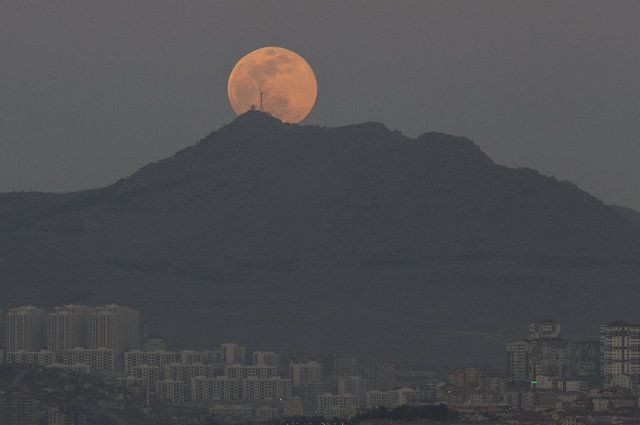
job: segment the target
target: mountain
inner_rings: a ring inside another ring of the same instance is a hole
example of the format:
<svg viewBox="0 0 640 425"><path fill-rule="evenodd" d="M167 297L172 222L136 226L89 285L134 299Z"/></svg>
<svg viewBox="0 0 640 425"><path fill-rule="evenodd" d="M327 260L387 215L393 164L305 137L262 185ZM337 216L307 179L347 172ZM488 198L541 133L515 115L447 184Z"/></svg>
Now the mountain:
<svg viewBox="0 0 640 425"><path fill-rule="evenodd" d="M140 308L151 329L166 336L170 343L204 346L232 339L251 345L366 355L402 356L422 362L492 360L503 351L503 342L525 332L527 322L544 317L557 317L575 337L595 336L600 322L616 319L638 320L640 315L628 300L640 295L640 227L630 217L637 213L610 207L575 186L524 168L514 169L497 165L469 139L431 132L412 139L375 122L336 128L290 125L257 111L247 113L174 156L146 166L133 175L105 188L67 194L15 193L0 195L0 297L4 306L21 303L52 304L118 302Z"/></svg>
<svg viewBox="0 0 640 425"><path fill-rule="evenodd" d="M640 213L632 209L625 207L614 205L610 207L619 213L618 214L630 221L633 224L640 227Z"/></svg>

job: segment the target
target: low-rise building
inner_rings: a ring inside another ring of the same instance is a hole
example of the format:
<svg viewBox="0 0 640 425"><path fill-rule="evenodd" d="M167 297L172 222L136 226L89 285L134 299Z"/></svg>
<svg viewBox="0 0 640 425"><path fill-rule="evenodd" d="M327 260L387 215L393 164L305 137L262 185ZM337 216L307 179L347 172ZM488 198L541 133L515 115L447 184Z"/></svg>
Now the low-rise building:
<svg viewBox="0 0 640 425"><path fill-rule="evenodd" d="M143 365L153 366L163 370L165 366L178 361L177 353L169 351L150 351L132 350L124 353L124 370L126 375L131 375L132 368L136 366Z"/></svg>
<svg viewBox="0 0 640 425"><path fill-rule="evenodd" d="M349 419L357 414L360 403L359 397L352 394L343 394L337 395L326 393L319 396L319 415L326 418L336 418Z"/></svg>
<svg viewBox="0 0 640 425"><path fill-rule="evenodd" d="M153 366L145 364L134 366L129 369L129 375L141 380L144 386L153 389L155 388L155 383L160 380L161 376L161 369L157 366Z"/></svg>
<svg viewBox="0 0 640 425"><path fill-rule="evenodd" d="M390 409L407 404L415 400L419 392L410 388L400 388L400 389L384 391L377 390L369 391L367 393L367 399L366 406L369 408L385 407Z"/></svg>
<svg viewBox="0 0 640 425"><path fill-rule="evenodd" d="M198 377L191 378L190 387L191 399L194 401L213 401L236 400L241 400L242 390L242 379L233 379L226 377L216 377L212 378Z"/></svg>
<svg viewBox="0 0 640 425"><path fill-rule="evenodd" d="M179 381L188 383L192 378L200 376L201 377L212 378L216 376L220 369L216 365L199 363L179 363L175 362L169 364L164 367L164 378L166 379Z"/></svg>
<svg viewBox="0 0 640 425"><path fill-rule="evenodd" d="M232 379L244 379L252 377L264 379L274 377L277 375L277 370L275 366L257 365L246 366L239 364L225 365L225 377Z"/></svg>
<svg viewBox="0 0 640 425"><path fill-rule="evenodd" d="M51 367L55 362L56 357L54 352L46 350L34 351L26 351L21 350L17 351L9 351L5 352L5 363L10 365L23 366L34 366Z"/></svg>
<svg viewBox="0 0 640 425"><path fill-rule="evenodd" d="M107 348L89 349L79 348L80 347L69 350L64 350L62 354L62 363L67 366L73 366L86 365L89 369L89 373L96 374L110 373L115 371L116 369L115 351Z"/></svg>

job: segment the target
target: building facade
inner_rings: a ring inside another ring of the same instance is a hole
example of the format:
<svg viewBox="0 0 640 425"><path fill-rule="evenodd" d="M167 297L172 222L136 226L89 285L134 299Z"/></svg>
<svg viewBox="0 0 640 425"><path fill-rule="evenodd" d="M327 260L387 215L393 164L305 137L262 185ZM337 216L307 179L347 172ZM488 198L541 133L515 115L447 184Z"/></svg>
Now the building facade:
<svg viewBox="0 0 640 425"><path fill-rule="evenodd" d="M615 377L622 375L628 375L636 385L640 377L640 325L623 322L614 322L604 325L600 327L600 336L602 363L601 372L606 384L610 384Z"/></svg>
<svg viewBox="0 0 640 425"><path fill-rule="evenodd" d="M78 305L67 305L63 307L54 307L53 311L49 312L47 316L47 347L50 351L61 353L65 350L86 346L86 342L88 330L87 325L88 310L86 306Z"/></svg>
<svg viewBox="0 0 640 425"><path fill-rule="evenodd" d="M140 327L139 311L125 307L116 305L106 305L89 309L88 318L88 348L107 348L113 350L118 357L125 351L139 347Z"/></svg>
<svg viewBox="0 0 640 425"><path fill-rule="evenodd" d="M5 347L6 351L17 351L21 350L30 351L38 351L44 347L44 338L45 334L44 319L44 311L34 306L22 306L9 309L4 319L5 331Z"/></svg>
<svg viewBox="0 0 640 425"><path fill-rule="evenodd" d="M576 376L583 378L590 379L599 378L601 374L600 367L601 358L600 345L600 341L580 341L575 344L575 368Z"/></svg>
<svg viewBox="0 0 640 425"><path fill-rule="evenodd" d="M63 351L62 356L62 363L66 366L76 366L85 365L91 374L99 374L110 373L116 371L116 366L115 351L107 348L90 349L78 348Z"/></svg>

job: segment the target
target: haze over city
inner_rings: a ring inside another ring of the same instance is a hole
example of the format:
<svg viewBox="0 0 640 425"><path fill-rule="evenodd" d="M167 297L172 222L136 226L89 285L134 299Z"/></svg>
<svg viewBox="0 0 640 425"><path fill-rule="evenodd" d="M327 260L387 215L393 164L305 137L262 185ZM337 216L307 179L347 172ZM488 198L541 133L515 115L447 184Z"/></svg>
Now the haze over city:
<svg viewBox="0 0 640 425"><path fill-rule="evenodd" d="M236 424L293 425L418 425L455 424L533 425L640 424L640 217L639 82L640 2L413 1L287 2L157 2L62 3L34 1L0 5L0 283L0 425L203 425Z"/></svg>

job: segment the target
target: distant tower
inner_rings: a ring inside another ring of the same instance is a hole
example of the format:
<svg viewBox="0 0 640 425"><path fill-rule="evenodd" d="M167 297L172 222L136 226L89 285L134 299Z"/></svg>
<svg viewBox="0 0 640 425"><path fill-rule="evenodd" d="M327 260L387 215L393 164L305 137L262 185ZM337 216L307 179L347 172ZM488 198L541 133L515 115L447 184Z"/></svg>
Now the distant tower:
<svg viewBox="0 0 640 425"><path fill-rule="evenodd" d="M263 91L260 91L260 109L263 113L264 112L263 99Z"/></svg>

